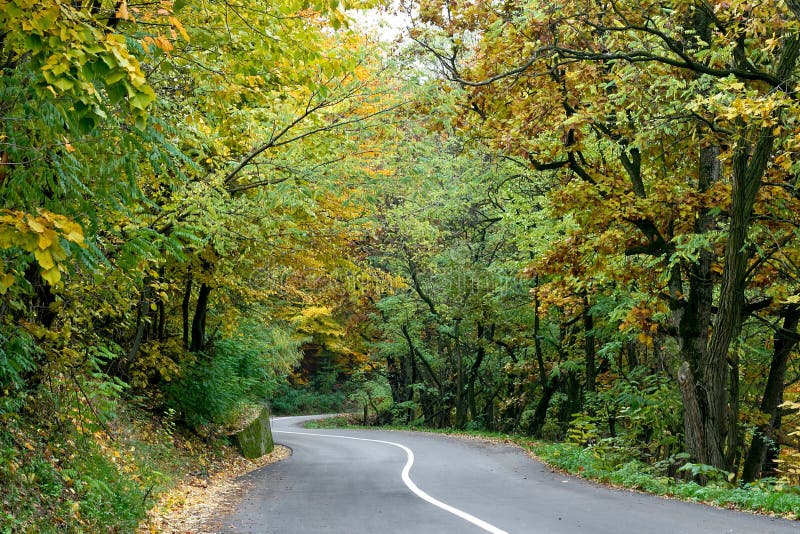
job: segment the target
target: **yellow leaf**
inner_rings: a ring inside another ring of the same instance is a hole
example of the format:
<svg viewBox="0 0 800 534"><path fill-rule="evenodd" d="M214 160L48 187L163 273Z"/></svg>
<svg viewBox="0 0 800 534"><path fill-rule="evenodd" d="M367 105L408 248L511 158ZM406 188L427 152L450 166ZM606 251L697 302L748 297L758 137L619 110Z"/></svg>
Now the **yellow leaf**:
<svg viewBox="0 0 800 534"><path fill-rule="evenodd" d="M189 42L190 38L184 27L176 17L172 16L169 19L170 23L178 30L185 41Z"/></svg>
<svg viewBox="0 0 800 534"><path fill-rule="evenodd" d="M154 40L155 45L167 54L172 51L174 47L164 36L158 35Z"/></svg>
<svg viewBox="0 0 800 534"><path fill-rule="evenodd" d="M64 238L71 242L79 244L83 243L84 237L82 227L78 224L65 218L63 219L59 219L54 222L55 226L61 230Z"/></svg>
<svg viewBox="0 0 800 534"><path fill-rule="evenodd" d="M55 263L59 262L64 261L67 257L66 253L62 247L56 242L53 246L48 249L52 258Z"/></svg>
<svg viewBox="0 0 800 534"><path fill-rule="evenodd" d="M0 294L5 294L8 289L14 284L15 279L13 275L9 273L3 273L0 277Z"/></svg>
<svg viewBox="0 0 800 534"><path fill-rule="evenodd" d="M49 285L53 286L57 285L60 281L61 277L60 272L57 267L53 267L53 268L41 271L41 276Z"/></svg>
<svg viewBox="0 0 800 534"><path fill-rule="evenodd" d="M9 248L15 244L17 235L13 228L5 227L0 227L0 248Z"/></svg>
<svg viewBox="0 0 800 534"><path fill-rule="evenodd" d="M46 249L52 245L56 237L55 232L48 228L43 232L39 235L38 248L42 250Z"/></svg>
<svg viewBox="0 0 800 534"><path fill-rule="evenodd" d="M33 253L37 261L41 267L45 270L49 270L54 268L55 264L53 260L52 256L49 250L45 249L45 250L38 249Z"/></svg>
<svg viewBox="0 0 800 534"><path fill-rule="evenodd" d="M27 219L27 224L30 229L37 233L41 233L45 231L45 226L38 220L29 216Z"/></svg>

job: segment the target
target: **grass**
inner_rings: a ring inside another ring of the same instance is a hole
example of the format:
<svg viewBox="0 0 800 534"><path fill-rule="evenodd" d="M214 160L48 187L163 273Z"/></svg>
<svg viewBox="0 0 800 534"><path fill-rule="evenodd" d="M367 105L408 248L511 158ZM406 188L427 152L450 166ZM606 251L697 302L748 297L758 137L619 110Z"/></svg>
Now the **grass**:
<svg viewBox="0 0 800 534"><path fill-rule="evenodd" d="M582 477L628 488L640 490L650 493L740 510L774 514L793 519L800 519L800 486L784 486L773 479L767 479L750 484L740 485L723 482L711 482L703 486L692 481L684 481L656 474L652 467L636 460L616 464L605 461L603 457L591 448L584 448L564 443L540 444L533 447L533 452L540 458L551 465Z"/></svg>
<svg viewBox="0 0 800 534"><path fill-rule="evenodd" d="M771 478L742 486L725 482L711 482L705 485L679 480L658 474L653 467L636 460L627 460L591 447L584 448L570 443L543 443L528 437L483 431L443 429L432 429L415 426L385 426L377 427L354 424L355 417L347 414L306 423L307 428L339 428L425 431L431 433L477 437L517 445L551 466L583 478L658 495L705 503L738 510L772 514L792 519L800 519L800 487L783 485Z"/></svg>
<svg viewBox="0 0 800 534"><path fill-rule="evenodd" d="M147 488L126 476L115 455L109 455L102 444L91 435L68 431L63 433L53 432L31 426L25 421L20 421L0 432L3 454L0 464L0 529L4 534L18 532L91 532L100 529L112 532L132 532L145 513Z"/></svg>
<svg viewBox="0 0 800 534"><path fill-rule="evenodd" d="M49 533L117 532L122 533L134 532L145 517L157 494L170 488L191 470L201 470L212 461L224 445L220 443L201 443L194 437L180 435L168 418L154 419L153 414L121 402L115 411L116 418L105 425L85 425L82 421L63 415L48 422L30 415L17 415L9 418L0 425L0 534L10 534L26 532Z"/></svg>

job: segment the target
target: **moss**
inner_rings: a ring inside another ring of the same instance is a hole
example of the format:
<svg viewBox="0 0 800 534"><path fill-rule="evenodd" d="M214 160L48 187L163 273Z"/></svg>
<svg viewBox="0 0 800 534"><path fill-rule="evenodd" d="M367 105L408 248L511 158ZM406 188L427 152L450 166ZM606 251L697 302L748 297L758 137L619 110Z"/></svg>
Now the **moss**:
<svg viewBox="0 0 800 534"><path fill-rule="evenodd" d="M271 430L269 418L270 414L267 407L263 407L259 416L244 429L234 435L234 441L237 447L245 458L254 459L265 455L272 451L274 447L274 443Z"/></svg>

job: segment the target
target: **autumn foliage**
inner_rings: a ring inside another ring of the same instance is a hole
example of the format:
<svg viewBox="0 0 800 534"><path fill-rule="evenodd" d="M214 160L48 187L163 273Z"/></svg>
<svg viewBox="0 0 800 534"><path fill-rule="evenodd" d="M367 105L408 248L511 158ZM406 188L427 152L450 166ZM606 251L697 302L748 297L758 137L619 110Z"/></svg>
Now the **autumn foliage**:
<svg viewBox="0 0 800 534"><path fill-rule="evenodd" d="M374 7L368 2L309 1L103 0L9 0L0 12L0 196L0 417L10 425L0 431L0 474L20 485L31 482L22 461L63 456L78 438L95 452L118 399L135 400L151 412L210 440L250 405L268 401L287 410L318 406L313 399L346 400L372 421L514 432L573 443L617 464L634 461L662 477L751 482L762 477L796 485L797 350L800 297L797 87L800 52L800 6L797 2L695 1L420 2L409 7L409 36L403 43L380 43L350 22L345 11ZM92 530L114 513L99 508L91 518L58 503L47 512L31 508L14 528L34 528L51 516ZM57 503L77 501L64 468L43 469L54 481L45 488ZM5 515L13 505L12 492L0 488ZM56 431L66 436L54 452L46 443Z"/></svg>

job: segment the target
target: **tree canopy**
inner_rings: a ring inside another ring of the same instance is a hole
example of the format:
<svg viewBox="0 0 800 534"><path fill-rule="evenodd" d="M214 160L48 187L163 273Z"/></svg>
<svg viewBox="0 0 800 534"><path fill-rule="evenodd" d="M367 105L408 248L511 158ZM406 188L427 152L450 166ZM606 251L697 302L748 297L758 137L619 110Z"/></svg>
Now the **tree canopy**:
<svg viewBox="0 0 800 534"><path fill-rule="evenodd" d="M699 1L411 2L407 38L388 44L354 22L353 12L381 8L373 2L225 0L8 0L0 12L0 311L0 417L43 411L31 398L106 387L146 398L150 410L172 410L196 432L228 423L248 404L267 401L279 406L303 387L360 400L379 421L512 432L590 445L670 471L683 459L749 482L764 476L783 476L797 484L798 323L800 319L800 195L798 191L800 2Z"/></svg>

